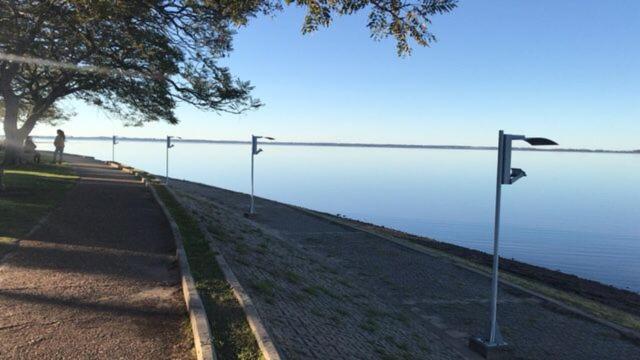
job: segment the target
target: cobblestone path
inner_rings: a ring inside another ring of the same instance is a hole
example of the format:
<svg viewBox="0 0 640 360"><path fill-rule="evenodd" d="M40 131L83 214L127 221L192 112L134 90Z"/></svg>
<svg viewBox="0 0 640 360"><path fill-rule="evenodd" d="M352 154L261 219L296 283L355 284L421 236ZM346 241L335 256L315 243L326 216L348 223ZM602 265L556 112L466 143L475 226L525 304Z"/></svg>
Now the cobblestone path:
<svg viewBox="0 0 640 360"><path fill-rule="evenodd" d="M487 331L490 283L488 278L454 265L448 260L419 253L378 237L327 221L278 203L261 199L257 200L257 216L250 221L241 215L247 210L248 199L246 195L186 182L174 182L174 187L198 217L205 221L218 249L222 252L245 288L249 291L278 347L287 359L449 359L478 358L466 348L469 336L483 334ZM606 327L574 315L524 293L503 289L500 294L499 317L503 335L513 346L512 359L640 359L640 346Z"/></svg>

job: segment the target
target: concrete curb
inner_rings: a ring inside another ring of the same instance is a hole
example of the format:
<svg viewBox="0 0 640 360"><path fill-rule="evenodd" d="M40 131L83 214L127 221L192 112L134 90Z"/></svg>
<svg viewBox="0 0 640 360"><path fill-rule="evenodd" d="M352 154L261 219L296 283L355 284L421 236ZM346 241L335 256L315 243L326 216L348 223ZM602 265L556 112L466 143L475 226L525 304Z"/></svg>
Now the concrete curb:
<svg viewBox="0 0 640 360"><path fill-rule="evenodd" d="M244 289L221 253L216 249L212 238L201 219L195 217L198 227L205 237L210 248L215 255L215 259L232 291L234 295L243 309L248 323L257 342L261 352L265 360L279 360L283 359L274 342L266 329L257 309L247 292ZM138 170L128 167L123 167L117 163L111 166L119 167L123 171L129 172L137 176L141 176L146 186L148 186L156 197L155 189L149 185L148 181ZM171 187L165 187L168 192L185 208L191 208L174 191Z"/></svg>
<svg viewBox="0 0 640 360"><path fill-rule="evenodd" d="M629 338L640 341L640 333L607 320L599 318L578 308L521 286L501 278L500 283L507 286L535 297L559 307L589 320L610 328ZM384 240L389 241L418 252L432 256L441 257L446 257L437 251L421 245L413 243L409 241L381 234L335 218L304 208L288 204L283 204L289 207L315 217L326 220L345 227L366 233ZM457 266L489 278L491 278L491 274L465 264L458 261L453 258L449 258L453 264Z"/></svg>
<svg viewBox="0 0 640 360"><path fill-rule="evenodd" d="M140 177L140 182L146 185L148 181L145 176L142 175L139 170L136 169L132 167L123 165L117 162L109 161L107 161L106 164L111 167L132 175Z"/></svg>
<svg viewBox="0 0 640 360"><path fill-rule="evenodd" d="M204 235L208 243L211 250L216 254L215 259L223 273L226 280L231 287L234 294L244 311L247 320L257 342L263 356L267 360L279 360L283 359L274 342L266 329L257 309L248 294L244 289L221 253L215 246L213 239L207 230L201 219L196 218L199 228ZM167 187L167 189L178 202L184 207L190 209L191 207L182 200L171 188Z"/></svg>
<svg viewBox="0 0 640 360"><path fill-rule="evenodd" d="M182 289L193 333L196 356L198 360L217 360L214 347L212 341L213 338L206 313L205 308L197 290L189 265L179 228L166 206L146 177L142 176L139 171L132 167L128 167L116 162L111 161L107 161L106 164L111 167L133 175L141 177L141 181L150 192L156 202L162 210L170 225L176 246L176 256L178 260L180 269Z"/></svg>
<svg viewBox="0 0 640 360"><path fill-rule="evenodd" d="M162 200L152 185L150 186L145 180L145 184L162 210L170 224L176 245L176 253L179 263L183 293L188 312L193 333L197 359L200 360L213 360L217 359L212 342L212 335L205 309L196 287L195 282L191 273L179 228Z"/></svg>

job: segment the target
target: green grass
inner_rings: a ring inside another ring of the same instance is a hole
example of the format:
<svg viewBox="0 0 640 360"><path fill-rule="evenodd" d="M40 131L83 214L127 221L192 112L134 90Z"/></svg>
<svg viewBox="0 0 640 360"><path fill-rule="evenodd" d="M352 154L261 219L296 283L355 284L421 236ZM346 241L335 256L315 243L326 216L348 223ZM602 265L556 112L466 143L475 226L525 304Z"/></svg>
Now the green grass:
<svg viewBox="0 0 640 360"><path fill-rule="evenodd" d="M12 251L17 245L17 240L13 238L5 237L0 237L0 260L8 253Z"/></svg>
<svg viewBox="0 0 640 360"><path fill-rule="evenodd" d="M275 285L272 281L266 280L259 280L261 281L256 281L251 283L251 288L255 290L258 294L263 295L267 297L271 297L275 296Z"/></svg>
<svg viewBox="0 0 640 360"><path fill-rule="evenodd" d="M192 274L203 301L214 337L213 341L218 359L237 359L246 360L262 358L258 345L248 324L243 310L233 294L232 290L226 281L203 234L200 230L197 222L176 200L163 186L155 185L155 188L172 215L180 229Z"/></svg>
<svg viewBox="0 0 640 360"><path fill-rule="evenodd" d="M289 282L293 284L298 284L302 281L300 275L295 272L291 270L287 269L282 272L282 276Z"/></svg>
<svg viewBox="0 0 640 360"><path fill-rule="evenodd" d="M78 177L74 175L69 175L64 173L65 168L58 166L57 168L53 165L27 165L31 170L9 169L5 170L5 174L16 175L33 176L47 178L51 179L66 180L76 180ZM55 172L57 169L58 173ZM59 171L62 170L62 173Z"/></svg>
<svg viewBox="0 0 640 360"><path fill-rule="evenodd" d="M315 296L319 294L320 291L319 291L317 287L313 286L307 286L302 289L305 293L311 296Z"/></svg>
<svg viewBox="0 0 640 360"><path fill-rule="evenodd" d="M241 242L237 242L235 245L235 249L238 254L243 255L244 255L248 254L250 249L248 245L244 243Z"/></svg>
<svg viewBox="0 0 640 360"><path fill-rule="evenodd" d="M359 326L361 329L366 331L369 333L373 333L378 331L379 327L379 326L376 321L372 318L366 318L366 320L360 323Z"/></svg>
<svg viewBox="0 0 640 360"><path fill-rule="evenodd" d="M269 249L269 242L266 240L265 240L258 244L258 245L255 251L262 255L266 255Z"/></svg>
<svg viewBox="0 0 640 360"><path fill-rule="evenodd" d="M70 167L63 165L54 165L50 164L51 159L49 154L42 154L42 164L27 164L5 168L4 182L5 190L0 193L0 237L20 238L27 234L39 220L61 201L65 194L74 184L77 178Z"/></svg>

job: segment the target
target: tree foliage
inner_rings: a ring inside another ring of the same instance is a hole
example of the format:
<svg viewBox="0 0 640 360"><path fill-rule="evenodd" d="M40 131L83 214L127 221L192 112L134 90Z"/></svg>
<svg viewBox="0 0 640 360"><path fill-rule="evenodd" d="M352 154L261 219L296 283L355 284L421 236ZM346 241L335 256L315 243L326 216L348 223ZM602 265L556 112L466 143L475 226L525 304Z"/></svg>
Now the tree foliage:
<svg viewBox="0 0 640 360"><path fill-rule="evenodd" d="M41 118L39 119L39 123L45 123L51 126L56 126L69 120L77 114L72 108L56 103L43 112ZM33 109L28 107L30 104L23 104L18 113L18 126L22 126L33 111ZM5 115L5 107L4 103L0 98L0 119L3 119Z"/></svg>
<svg viewBox="0 0 640 360"><path fill-rule="evenodd" d="M420 45L427 46L436 41L436 37L430 30L432 16L451 12L457 5L457 0L418 0L414 1L396 0L287 0L286 3L295 3L302 6L306 6L308 10L303 27L303 33L316 31L320 27L326 27L330 25L334 14L343 15L350 15L365 9L369 9L368 24L372 37L377 40L389 37L395 38L397 43L397 51L399 55L411 54L410 38Z"/></svg>
<svg viewBox="0 0 640 360"><path fill-rule="evenodd" d="M218 62L232 51L232 39L238 26L243 26L259 14L273 14L287 5L304 6L308 11L301 31L308 33L330 24L333 16L353 14L365 9L369 11L369 26L373 39L392 37L397 40L398 54L410 53L410 38L421 45L427 45L436 40L429 27L431 16L453 10L457 0L138 0L0 0L0 92L5 134L9 141L20 142L29 134L38 121L62 114L57 106L59 99L76 98L115 113L129 124L138 125L151 121L165 120L171 123L178 123L174 110L178 102L185 102L202 109L224 112L238 113L261 106L261 102L251 96L252 87L249 82L239 80Z"/></svg>

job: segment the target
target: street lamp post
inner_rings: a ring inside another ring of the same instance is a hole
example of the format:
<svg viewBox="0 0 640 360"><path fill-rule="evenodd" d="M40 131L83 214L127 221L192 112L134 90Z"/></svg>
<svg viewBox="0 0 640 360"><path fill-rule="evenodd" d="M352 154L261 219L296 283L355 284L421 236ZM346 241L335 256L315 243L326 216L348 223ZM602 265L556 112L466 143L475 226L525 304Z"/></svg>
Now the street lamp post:
<svg viewBox="0 0 640 360"><path fill-rule="evenodd" d="M119 144L118 143L118 141L116 135L113 135L112 140L112 162L115 162L115 145Z"/></svg>
<svg viewBox="0 0 640 360"><path fill-rule="evenodd" d="M168 136L167 135L166 142L166 168L165 185L168 185L169 181L169 149L170 149L176 145L172 144L172 139L181 139L180 137Z"/></svg>
<svg viewBox="0 0 640 360"><path fill-rule="evenodd" d="M272 137L268 137L252 135L251 162L251 193L250 210L249 214L251 215L255 214L254 197L254 157L259 154L263 150L258 148L258 139L263 138L274 141L276 139Z"/></svg>
<svg viewBox="0 0 640 360"><path fill-rule="evenodd" d="M528 138L522 135L518 135L504 134L503 130L499 131L498 151L496 193L494 231L493 261L492 272L492 292L490 318L491 325L488 338L474 337L470 339L469 346L474 350L486 357L492 352L503 350L508 346L502 337L497 322L497 310L499 259L499 237L501 202L501 189L502 185L511 185L527 174L521 169L517 168L511 168L512 141L517 140L522 140L534 146L549 145L558 145L554 141L544 138Z"/></svg>

